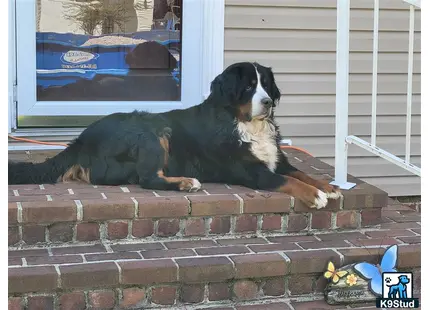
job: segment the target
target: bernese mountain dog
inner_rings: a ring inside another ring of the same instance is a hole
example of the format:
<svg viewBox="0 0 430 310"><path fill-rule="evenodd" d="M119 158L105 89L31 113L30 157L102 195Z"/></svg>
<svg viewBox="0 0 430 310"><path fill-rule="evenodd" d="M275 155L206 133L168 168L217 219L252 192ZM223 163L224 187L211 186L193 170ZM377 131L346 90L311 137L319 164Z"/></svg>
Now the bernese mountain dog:
<svg viewBox="0 0 430 310"><path fill-rule="evenodd" d="M9 163L8 184L49 183L78 181L98 185L110 185L137 184L146 189L160 190L199 191L203 182L235 184L258 190L278 191L288 194L300 200L311 208L324 208L329 200L341 197L339 189L325 181L315 180L291 165L280 147L281 135L274 118L274 110L279 101L281 94L276 84L272 70L257 63L242 62L232 64L213 80L208 98L202 103L187 109L180 109L162 113L133 112L129 113L115 113L102 118L89 126L64 150L54 157L40 163Z"/></svg>

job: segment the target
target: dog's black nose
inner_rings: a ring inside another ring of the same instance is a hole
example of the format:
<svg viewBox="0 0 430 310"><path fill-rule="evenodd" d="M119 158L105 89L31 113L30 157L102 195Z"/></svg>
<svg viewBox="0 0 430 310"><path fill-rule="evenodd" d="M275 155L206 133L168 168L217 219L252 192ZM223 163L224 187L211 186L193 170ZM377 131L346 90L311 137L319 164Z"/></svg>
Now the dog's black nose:
<svg viewBox="0 0 430 310"><path fill-rule="evenodd" d="M269 98L265 98L261 100L261 103L266 106L270 106L273 105L273 101Z"/></svg>

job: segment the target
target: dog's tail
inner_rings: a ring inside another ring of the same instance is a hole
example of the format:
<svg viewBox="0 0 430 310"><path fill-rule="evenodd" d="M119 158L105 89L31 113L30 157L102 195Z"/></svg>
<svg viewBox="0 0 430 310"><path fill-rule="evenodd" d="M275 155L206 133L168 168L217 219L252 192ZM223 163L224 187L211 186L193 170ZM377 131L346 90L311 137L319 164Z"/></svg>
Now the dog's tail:
<svg viewBox="0 0 430 310"><path fill-rule="evenodd" d="M60 177L64 176L72 167L77 167L78 156L80 147L79 144L74 141L64 150L55 156L41 163L13 162L8 162L8 184L31 184L56 183Z"/></svg>

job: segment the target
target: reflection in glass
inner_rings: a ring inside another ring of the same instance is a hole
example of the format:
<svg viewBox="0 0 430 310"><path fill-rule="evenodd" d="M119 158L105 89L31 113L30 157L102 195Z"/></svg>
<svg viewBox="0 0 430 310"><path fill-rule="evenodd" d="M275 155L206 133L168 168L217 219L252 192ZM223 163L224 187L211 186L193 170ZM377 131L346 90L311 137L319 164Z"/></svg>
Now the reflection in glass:
<svg viewBox="0 0 430 310"><path fill-rule="evenodd" d="M36 37L37 101L179 101L181 84L181 42L182 0L36 0L37 28Z"/></svg>

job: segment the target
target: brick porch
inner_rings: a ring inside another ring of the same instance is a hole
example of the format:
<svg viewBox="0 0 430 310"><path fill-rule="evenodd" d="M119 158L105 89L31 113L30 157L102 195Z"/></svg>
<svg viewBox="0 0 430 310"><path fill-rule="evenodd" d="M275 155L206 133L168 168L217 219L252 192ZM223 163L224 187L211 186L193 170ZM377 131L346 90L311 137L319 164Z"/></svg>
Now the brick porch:
<svg viewBox="0 0 430 310"><path fill-rule="evenodd" d="M150 309L174 305L180 309L197 309L210 306L214 309L338 309L327 305L321 300L326 281L322 276L328 260L332 259L339 266L360 260L377 261L385 246L399 244L398 269L413 270L417 289L420 281L420 213L401 204L389 203L386 193L351 176L350 180L358 184L354 189L343 193L344 197L321 210L310 210L289 196L277 193L257 192L244 187L219 184L204 184L204 191L190 194L143 190L136 186L107 187L70 184L9 186L9 309L63 309ZM299 152L293 151L288 153L292 164L317 178L332 178L333 168L316 159Z"/></svg>

